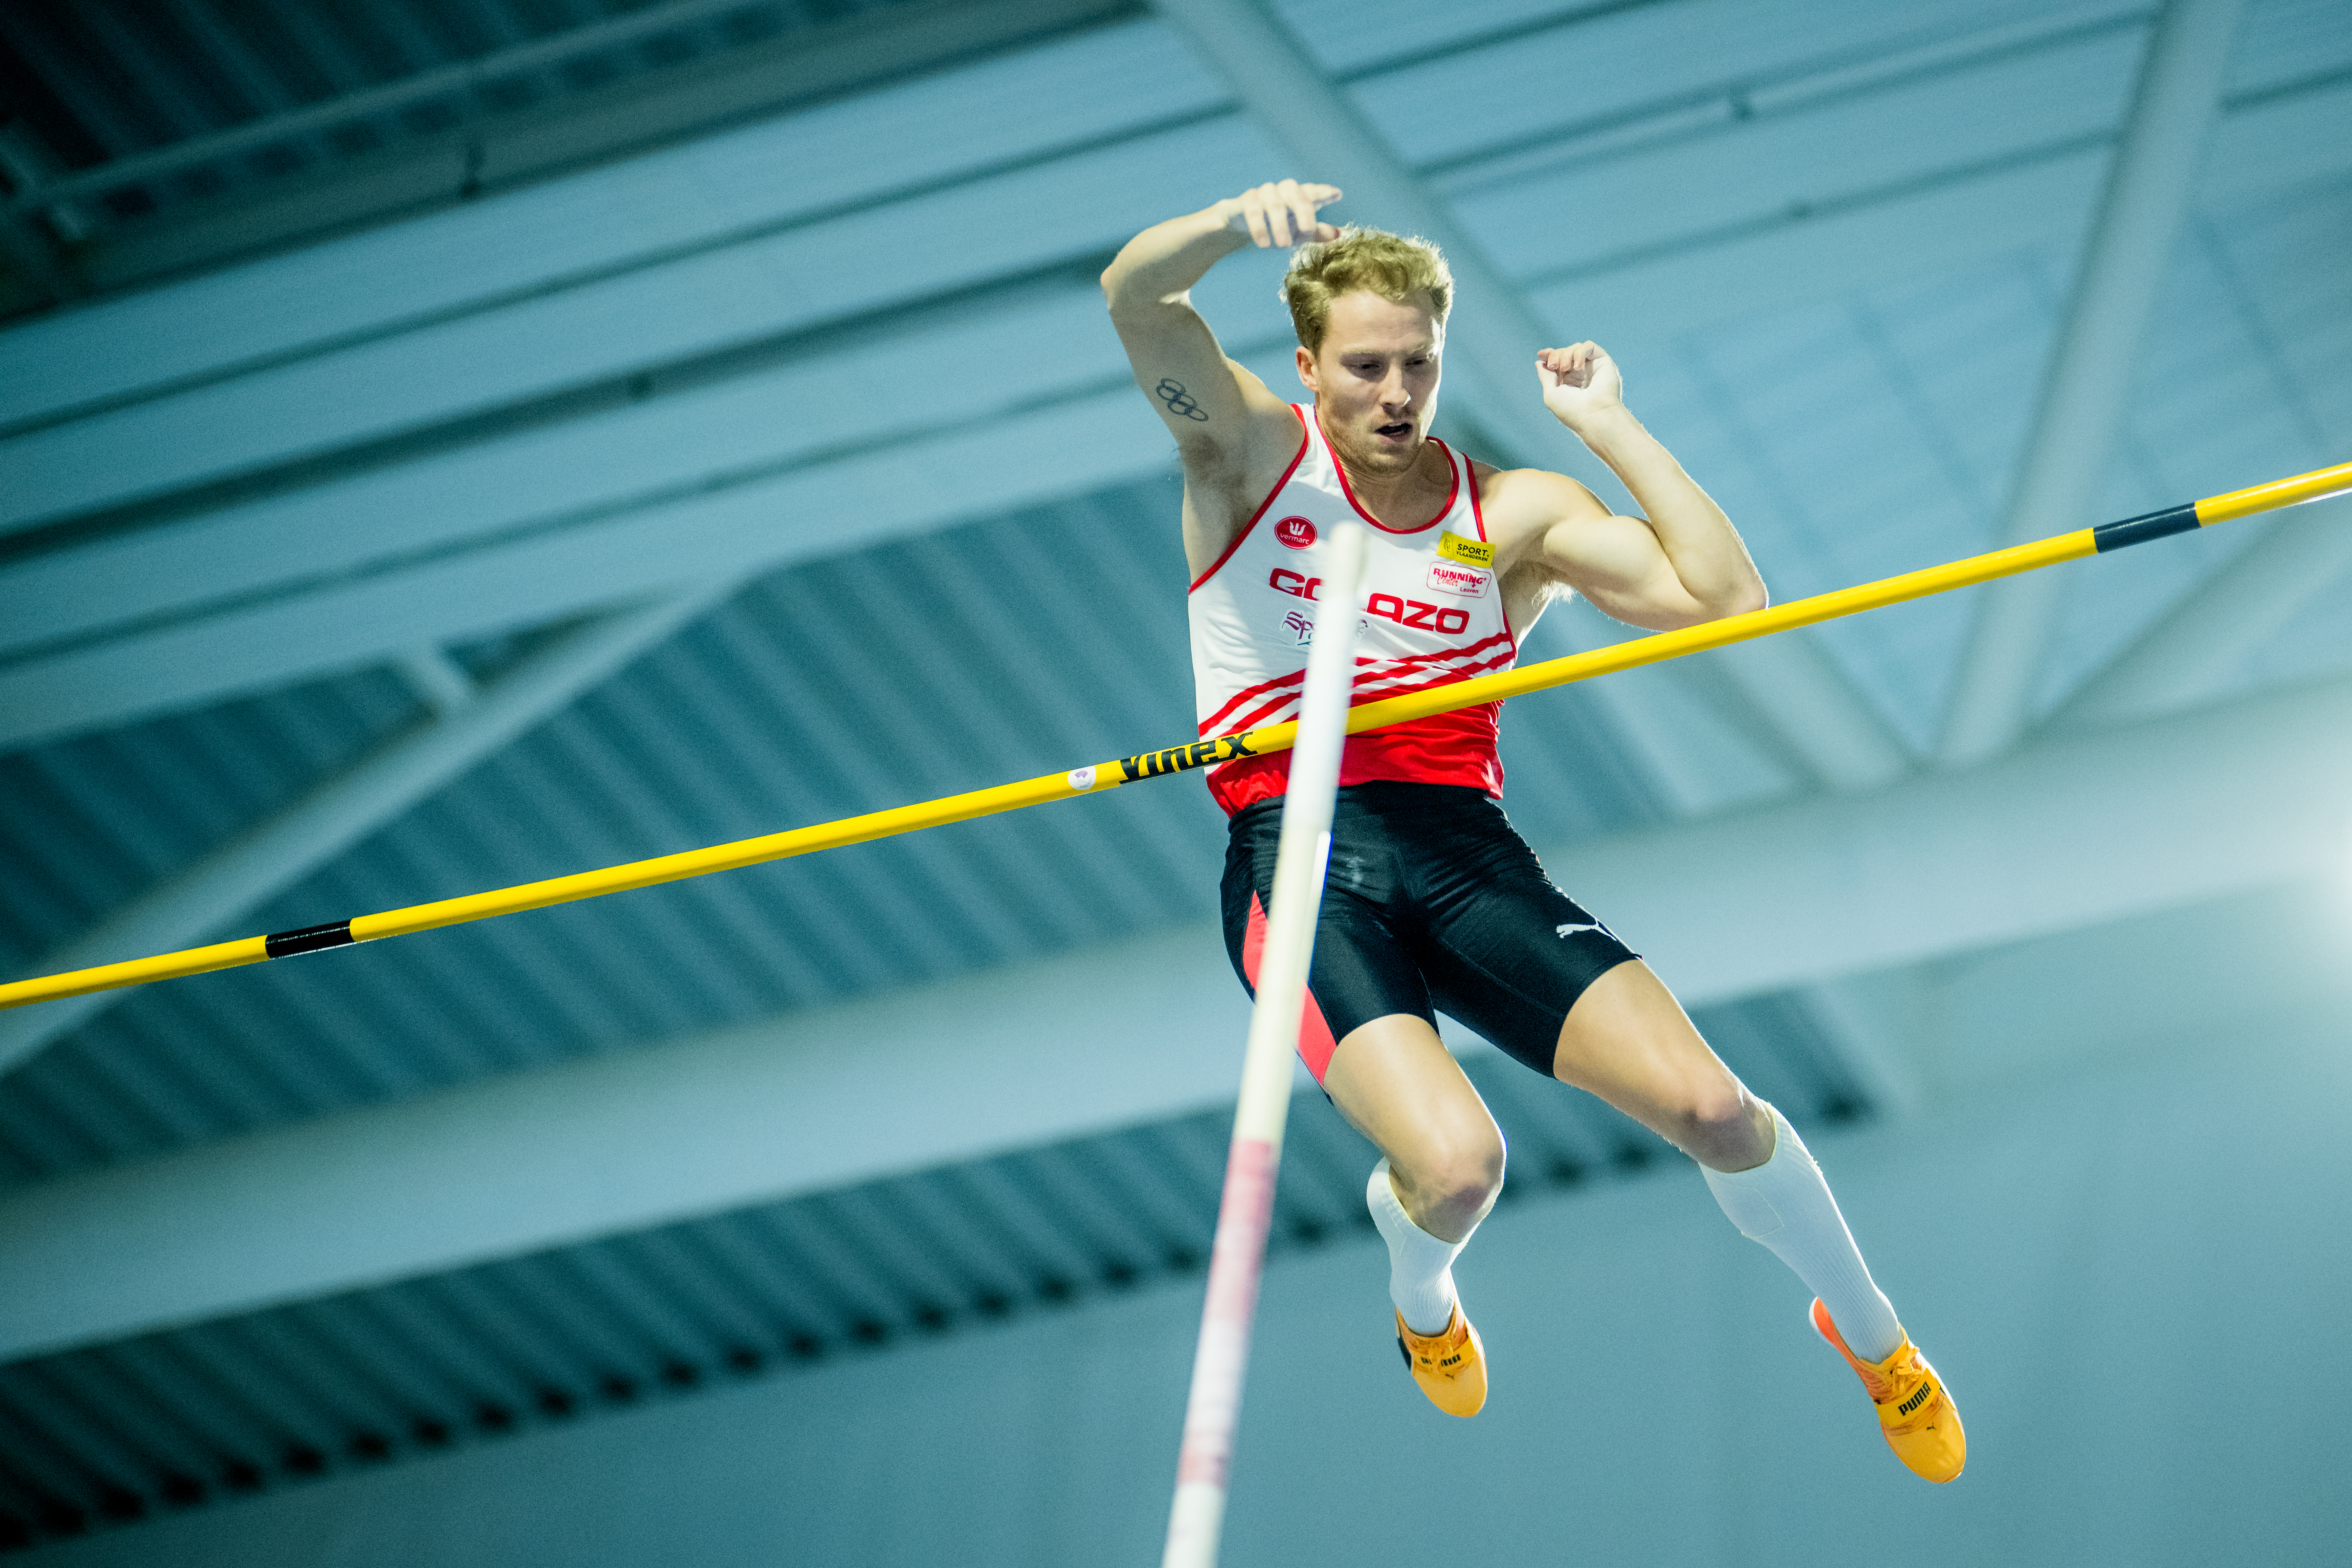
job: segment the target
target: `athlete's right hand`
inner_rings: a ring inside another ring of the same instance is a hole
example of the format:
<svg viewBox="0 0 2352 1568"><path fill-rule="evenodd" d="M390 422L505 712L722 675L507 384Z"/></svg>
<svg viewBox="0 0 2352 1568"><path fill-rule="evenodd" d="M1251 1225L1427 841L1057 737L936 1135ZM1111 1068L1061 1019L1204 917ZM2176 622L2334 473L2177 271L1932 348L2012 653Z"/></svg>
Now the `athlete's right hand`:
<svg viewBox="0 0 2352 1568"><path fill-rule="evenodd" d="M1288 247L1311 241L1328 241L1339 237L1339 228L1317 217L1318 209L1340 199L1342 193L1338 187L1287 179L1257 186L1219 205L1227 209L1227 226L1247 235L1258 247Z"/></svg>

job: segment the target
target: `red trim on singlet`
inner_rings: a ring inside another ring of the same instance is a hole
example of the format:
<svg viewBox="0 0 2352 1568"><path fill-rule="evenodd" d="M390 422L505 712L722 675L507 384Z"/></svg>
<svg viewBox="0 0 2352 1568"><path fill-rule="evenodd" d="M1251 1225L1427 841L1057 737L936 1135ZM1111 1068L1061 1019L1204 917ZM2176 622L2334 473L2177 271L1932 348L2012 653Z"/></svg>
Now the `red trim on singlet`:
<svg viewBox="0 0 2352 1568"><path fill-rule="evenodd" d="M1274 485L1243 530L1239 531L1213 563L1188 585L1188 595L1213 576L1247 537L1288 482L1307 451L1310 440L1304 417L1296 405L1291 405L1291 411L1301 422L1300 446L1281 477Z"/></svg>
<svg viewBox="0 0 2352 1568"><path fill-rule="evenodd" d="M1507 656L1500 655L1484 665L1471 666L1416 683L1405 683L1402 674L1376 689L1360 686L1352 707L1423 691L1454 683L1494 668L1507 668ZM1292 715L1285 710L1294 708L1299 698L1297 692L1285 692L1272 699L1236 724L1232 732L1244 734L1256 728L1280 721ZM1398 728L1408 728L1423 721L1404 721ZM1238 761L1224 766L1240 766ZM1443 714L1427 717L1442 718Z"/></svg>
<svg viewBox="0 0 2352 1568"><path fill-rule="evenodd" d="M1516 655L1515 648L1472 662L1446 665L1446 661L1469 658L1508 637L1499 635L1446 655L1407 658L1384 661L1359 658L1360 669L1353 685L1350 707L1454 682L1506 666ZM1271 679L1238 695L1200 726L1199 732L1206 736L1213 726L1223 726L1234 707L1255 697L1275 693L1223 732L1239 734L1264 724L1297 699L1303 670ZM1434 678L1403 685L1399 684L1430 673Z"/></svg>
<svg viewBox="0 0 2352 1568"><path fill-rule="evenodd" d="M1503 787L1502 771L1495 754L1500 702L1489 702L1349 737L1341 758L1339 787L1382 780L1467 786L1499 800ZM1260 801L1281 798L1287 785L1289 752L1237 759L1210 772L1205 782L1213 798L1229 816Z"/></svg>
<svg viewBox="0 0 2352 1568"><path fill-rule="evenodd" d="M1383 523L1361 506L1348 480L1344 466L1328 441L1328 432L1319 424L1319 404L1316 415L1316 429L1322 441L1344 495L1359 516L1372 526L1387 533L1402 535L1418 533L1443 521L1451 512L1460 491L1461 477L1453 461L1454 455L1443 441L1432 437L1427 438L1446 453L1449 469L1449 491L1444 505L1430 522L1412 528L1396 528Z"/></svg>
<svg viewBox="0 0 2352 1568"><path fill-rule="evenodd" d="M1483 517L1482 488L1475 473L1475 461L1465 456L1464 467L1469 477L1471 499L1474 515L1481 541L1487 541ZM1500 564L1492 570L1497 596L1497 609L1507 635L1511 638L1515 658L1519 647L1515 628L1511 626L1507 598L1503 590Z"/></svg>
<svg viewBox="0 0 2352 1568"><path fill-rule="evenodd" d="M1359 655L1355 661L1360 668L1354 685L1356 698L1351 706L1371 700L1363 696L1368 679L1384 680L1410 671L1415 672L1449 661L1464 659L1484 652L1499 638L1494 635L1466 647L1433 654L1402 656L1385 660ZM1280 687L1295 687L1304 680L1304 668L1273 677L1239 692L1198 726L1198 732L1206 736L1213 726L1221 725L1234 708L1256 696ZM1496 660L1491 657L1475 664L1459 666L1446 673L1453 679L1464 679L1492 665ZM1509 640L1507 631L1498 640ZM1401 694L1391 690L1382 696Z"/></svg>
<svg viewBox="0 0 2352 1568"><path fill-rule="evenodd" d="M1297 1036L1297 1052L1318 1085L1322 1083L1338 1042L1310 989L1306 993ZM1256 892L1253 890L1243 945L1244 972L1255 992L1265 940L1266 916Z"/></svg>

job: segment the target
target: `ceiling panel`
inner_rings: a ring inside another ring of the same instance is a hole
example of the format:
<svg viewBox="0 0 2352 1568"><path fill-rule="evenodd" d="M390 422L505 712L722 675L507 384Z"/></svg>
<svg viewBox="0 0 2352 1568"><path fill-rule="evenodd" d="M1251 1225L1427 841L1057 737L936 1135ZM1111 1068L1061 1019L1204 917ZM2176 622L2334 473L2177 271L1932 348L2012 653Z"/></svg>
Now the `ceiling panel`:
<svg viewBox="0 0 2352 1568"><path fill-rule="evenodd" d="M987 1328L1027 1313L1066 1311L1137 1289L1196 1289L1210 1249L1231 1114L1228 1108L439 1275L0 1366L0 1550L54 1540L662 1401L761 1376ZM1670 1170L1667 1146L1590 1097L1543 1080L1495 1052L1478 1052L1464 1064L1504 1129L1512 1155L1506 1203L1561 1202L1600 1184ZM1295 1096L1269 1246L1273 1268L1301 1252L1377 1244L1361 1193L1375 1154L1318 1093ZM1870 1115L1870 1107L1795 999L1767 997L1696 1016L1727 1059L1812 1135Z"/></svg>

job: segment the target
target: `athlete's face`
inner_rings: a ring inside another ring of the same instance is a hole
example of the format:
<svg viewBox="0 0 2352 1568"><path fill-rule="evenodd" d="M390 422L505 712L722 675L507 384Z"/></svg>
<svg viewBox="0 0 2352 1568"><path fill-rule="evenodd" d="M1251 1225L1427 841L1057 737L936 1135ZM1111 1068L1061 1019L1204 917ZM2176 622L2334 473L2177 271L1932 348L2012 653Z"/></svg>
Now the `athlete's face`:
<svg viewBox="0 0 2352 1568"><path fill-rule="evenodd" d="M1444 331L1424 294L1402 305L1364 290L1335 298L1320 352L1297 351L1299 375L1315 398L1324 432L1349 465L1363 471L1398 473L1408 470L1419 456L1427 435L1438 386Z"/></svg>

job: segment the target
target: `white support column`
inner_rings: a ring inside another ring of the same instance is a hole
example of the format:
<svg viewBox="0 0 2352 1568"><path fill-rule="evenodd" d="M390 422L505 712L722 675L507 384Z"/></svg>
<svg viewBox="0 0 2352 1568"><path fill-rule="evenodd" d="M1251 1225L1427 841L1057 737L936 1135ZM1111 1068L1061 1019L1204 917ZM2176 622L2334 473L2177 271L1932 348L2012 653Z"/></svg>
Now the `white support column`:
<svg viewBox="0 0 2352 1568"><path fill-rule="evenodd" d="M2135 94L2043 384L2000 540L2004 546L2110 521L2090 514L2125 415L2137 353L2193 192L2243 0L2168 0L2154 25ZM2045 571L1981 589L1977 614L1937 752L1946 766L1968 765L2005 751L2022 734L2066 578Z"/></svg>
<svg viewBox="0 0 2352 1568"><path fill-rule="evenodd" d="M1406 233L1419 233L1444 249L1458 287L1447 330L1445 383L1515 464L1557 468L1585 465L1583 448L1542 405L1534 364L1535 351L1550 342L1550 331L1527 300L1349 99L1324 75L1265 0L1155 0L1155 12L1230 81L1241 101L1295 161L1297 175L1336 184L1346 193L1345 208ZM1771 679L1776 701L1761 712L1828 777L1877 783L1891 775L1885 760L1903 752L1880 717L1812 651L1781 656ZM1858 763L1846 752L1863 736L1871 759ZM1821 725L1817 735L1804 734L1799 721ZM1776 640L1810 638L1801 631Z"/></svg>
<svg viewBox="0 0 2352 1568"><path fill-rule="evenodd" d="M731 593L732 584L677 593L589 625L530 659L458 708L399 737L297 802L150 890L88 932L35 963L28 974L54 973L199 943L566 704ZM52 1040L129 994L110 990L0 1013L0 1074L11 1070Z"/></svg>
<svg viewBox="0 0 2352 1568"><path fill-rule="evenodd" d="M2197 704L2224 689L2245 661L2284 624L2352 579L2352 499L2339 499L2294 509L2280 516L2265 533L2087 679L2049 721L2052 731L2106 726Z"/></svg>

